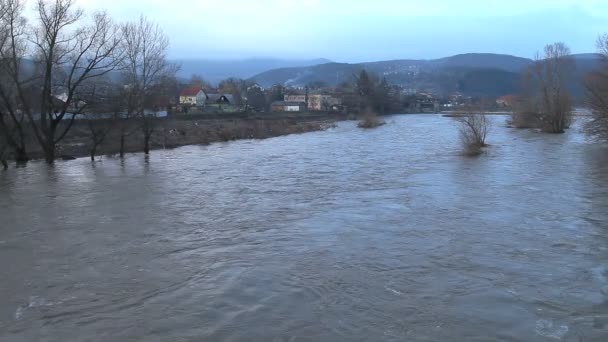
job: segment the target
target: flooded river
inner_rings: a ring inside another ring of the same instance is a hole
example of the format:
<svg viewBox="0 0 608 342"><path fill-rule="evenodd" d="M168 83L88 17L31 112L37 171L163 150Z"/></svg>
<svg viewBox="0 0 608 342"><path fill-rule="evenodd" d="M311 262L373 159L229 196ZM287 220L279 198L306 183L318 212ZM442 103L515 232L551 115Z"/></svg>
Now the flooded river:
<svg viewBox="0 0 608 342"><path fill-rule="evenodd" d="M147 163L142 155L130 155L124 162L107 158L93 165L87 159L58 163L53 169L35 161L26 168L0 172L0 341L608 341L608 148L587 142L578 125L565 135L547 135L505 128L504 117L494 117L488 153L478 158L460 157L457 131L452 119L431 114L388 117L388 125L364 132L353 122L344 122L329 131L287 136L260 141L241 141L155 152Z"/></svg>

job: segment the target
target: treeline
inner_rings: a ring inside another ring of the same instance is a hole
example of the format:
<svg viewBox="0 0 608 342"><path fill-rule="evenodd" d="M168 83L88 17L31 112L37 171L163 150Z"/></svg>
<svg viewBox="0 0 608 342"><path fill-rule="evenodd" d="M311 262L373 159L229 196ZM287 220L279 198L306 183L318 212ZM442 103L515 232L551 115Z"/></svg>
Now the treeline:
<svg viewBox="0 0 608 342"><path fill-rule="evenodd" d="M408 103L403 100L400 87L389 84L385 78L381 78L376 75L365 70L361 70L358 74L353 75L351 81L339 84L335 89L336 93L341 94L342 100L342 104L353 113L362 113L373 112L378 114L401 113Z"/></svg>
<svg viewBox="0 0 608 342"><path fill-rule="evenodd" d="M214 87L199 74L192 74L188 83L180 84L179 89L182 89L186 87L194 87L208 91L212 89L216 89L219 94L231 94L234 98L235 104L245 110L252 109L261 111L269 108L269 102L271 99L267 97L265 92L260 87L256 87L256 83L254 81L231 77L224 80L220 81L216 88ZM176 93L180 91L177 89Z"/></svg>
<svg viewBox="0 0 608 342"><path fill-rule="evenodd" d="M565 44L559 42L545 46L543 52L538 54L533 64L522 75L523 85L521 95L515 103L511 122L514 127L521 128L537 128L549 133L562 133L571 126L574 109L574 100L567 83L576 66L570 50ZM594 119L589 125L590 132L608 139L608 34L600 37L597 42L598 52L602 57L602 62L599 69L589 74L584 82L587 95L587 104L593 113Z"/></svg>
<svg viewBox="0 0 608 342"><path fill-rule="evenodd" d="M155 130L155 120L145 109L154 108L157 100L171 93L178 67L168 62L167 55L169 40L160 27L142 16L137 22L117 23L105 12L87 13L76 7L75 0L39 0L34 4L35 16L28 20L24 13L28 4L25 0L0 0L0 160L10 149L16 162L27 162L30 158L28 151L28 134L32 134L43 153L46 161L51 164L55 160L57 146L66 136L72 127L77 116L82 114L109 113L121 119L119 125L121 145L120 155L124 155L124 140L128 133L126 121L132 118L140 122L144 152L149 153L150 139ZM103 129L90 126L94 141L100 141L107 132Z"/></svg>

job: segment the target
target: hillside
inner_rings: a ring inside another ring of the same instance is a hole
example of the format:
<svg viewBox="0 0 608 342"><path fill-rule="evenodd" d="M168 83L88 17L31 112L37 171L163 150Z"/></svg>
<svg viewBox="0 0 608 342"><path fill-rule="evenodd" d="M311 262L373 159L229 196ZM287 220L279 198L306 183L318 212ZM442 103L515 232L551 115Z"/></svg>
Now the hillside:
<svg viewBox="0 0 608 342"><path fill-rule="evenodd" d="M294 67L304 67L332 62L326 59L298 60L272 59L261 59L228 60L194 59L174 60L181 66L177 76L183 79L188 79L194 74L200 75L206 80L214 84L216 84L222 80L231 77L241 78L246 79L263 72L274 69Z"/></svg>
<svg viewBox="0 0 608 342"><path fill-rule="evenodd" d="M357 64L337 63L329 63L311 66L291 68L283 68L267 71L251 78L257 82L265 86L280 84L291 86L303 86L312 82L322 82L331 86L347 81L352 81L354 76L364 69L386 78L391 83L407 88L429 91L439 94L448 94L459 92L469 96L498 96L511 93L517 93L520 85L520 72L532 64L533 60L509 55L487 54L466 54L433 60L403 60L383 61ZM591 54L574 55L577 67L570 82L570 86L575 96L581 96L584 92L582 84L585 75L590 71L597 68L599 60L597 55Z"/></svg>

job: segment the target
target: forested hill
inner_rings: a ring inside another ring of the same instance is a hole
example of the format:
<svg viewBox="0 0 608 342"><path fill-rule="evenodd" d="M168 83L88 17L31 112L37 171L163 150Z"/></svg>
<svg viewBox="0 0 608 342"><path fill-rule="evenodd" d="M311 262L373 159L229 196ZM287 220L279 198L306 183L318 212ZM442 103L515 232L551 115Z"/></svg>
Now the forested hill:
<svg viewBox="0 0 608 342"><path fill-rule="evenodd" d="M354 75L365 69L381 77L385 77L389 83L398 85L408 88L433 92L439 94L448 94L459 92L471 96L498 96L518 92L521 82L520 72L533 63L533 60L509 55L489 54L464 54L433 60L396 60L354 64L342 63L328 63L311 66L274 69L256 75L251 79L265 86L271 86L275 84L281 84L289 86L303 86L313 83L321 83L331 86L352 80ZM583 91L582 81L585 74L597 67L600 58L593 54L574 55L577 67L570 81L570 85L575 95L581 95Z"/></svg>

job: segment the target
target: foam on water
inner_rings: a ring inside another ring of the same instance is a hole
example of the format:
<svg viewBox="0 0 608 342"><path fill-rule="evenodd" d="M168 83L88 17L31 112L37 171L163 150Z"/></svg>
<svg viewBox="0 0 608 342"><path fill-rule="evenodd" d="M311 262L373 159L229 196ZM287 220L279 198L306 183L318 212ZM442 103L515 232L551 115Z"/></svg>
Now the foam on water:
<svg viewBox="0 0 608 342"><path fill-rule="evenodd" d="M557 325L552 321L543 319L536 322L536 326L535 331L538 335L549 338L560 340L566 336L569 331L569 327L566 325Z"/></svg>

